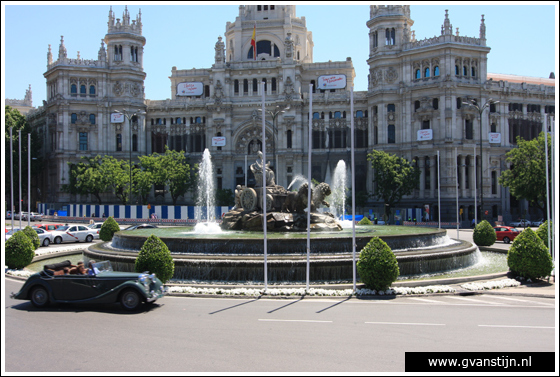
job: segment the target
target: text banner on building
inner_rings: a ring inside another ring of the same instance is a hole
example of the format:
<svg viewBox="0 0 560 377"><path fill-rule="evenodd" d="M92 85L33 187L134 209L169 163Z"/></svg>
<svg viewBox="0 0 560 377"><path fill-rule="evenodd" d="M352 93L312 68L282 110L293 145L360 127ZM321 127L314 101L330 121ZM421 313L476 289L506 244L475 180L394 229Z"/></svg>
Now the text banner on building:
<svg viewBox="0 0 560 377"><path fill-rule="evenodd" d="M226 144L226 138L224 137L213 137L212 140L212 146L225 146Z"/></svg>
<svg viewBox="0 0 560 377"><path fill-rule="evenodd" d="M346 87L346 75L325 75L318 77L318 88L323 90L328 89L341 89Z"/></svg>
<svg viewBox="0 0 560 377"><path fill-rule="evenodd" d="M123 123L124 121L124 114L120 113L111 113L111 123Z"/></svg>
<svg viewBox="0 0 560 377"><path fill-rule="evenodd" d="M417 141L432 140L433 138L433 130L431 129L421 129L423 130L418 130L417 135Z"/></svg>
<svg viewBox="0 0 560 377"><path fill-rule="evenodd" d="M203 94L203 83L201 82L182 82L184 83L179 83L177 86L177 96L199 96Z"/></svg>
<svg viewBox="0 0 560 377"><path fill-rule="evenodd" d="M501 133L489 133L489 142L492 143L501 143Z"/></svg>

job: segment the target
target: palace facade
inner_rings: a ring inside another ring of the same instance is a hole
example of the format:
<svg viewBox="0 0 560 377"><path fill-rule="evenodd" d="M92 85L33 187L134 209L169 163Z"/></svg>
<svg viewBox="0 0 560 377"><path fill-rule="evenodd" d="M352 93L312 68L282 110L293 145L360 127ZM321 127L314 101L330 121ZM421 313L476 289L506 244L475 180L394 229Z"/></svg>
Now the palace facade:
<svg viewBox="0 0 560 377"><path fill-rule="evenodd" d="M474 217L475 180L479 180L481 165L484 209L492 220L516 218L529 208L524 201L518 202L497 182L501 172L508 169L504 154L515 146L516 137L533 138L542 130L544 115L555 116L555 80L487 73L486 21L481 16L479 38L466 37L453 32L449 14L442 15L441 35L432 38L416 39L409 5L370 6L369 20L364 19L369 35L369 60L368 91L351 92L355 77L352 58L343 61L313 62L313 34L307 30L305 18L296 16L296 5L241 5L235 21L226 23L224 36L215 43L215 62L211 67L191 69L171 67L171 98L167 100L146 99L144 95L143 45L150 42L142 33L141 11L132 19L126 7L120 19L109 10L107 33L101 41L97 59L69 58L62 37L55 60L49 44L45 76L48 98L41 107L28 113L28 119L43 141L43 154L47 164L40 182L42 196L35 199L56 206L72 203L89 203L92 198L67 194L61 190L69 176L68 162L78 163L82 156L110 155L122 159L137 161L138 156L163 152L165 147L184 152L192 163L198 162L206 148L210 149L216 173L218 188L234 190L237 184L256 185L247 163L252 164L264 141L278 184L287 186L299 175L307 176L309 117L312 117L312 179L328 181L340 159L350 163L351 151L350 123L354 119L356 191L375 192L376 187L366 153L374 149L396 154L416 163L421 171L420 185L399 204L404 216L437 220L439 198L442 221L455 221L457 194L463 222ZM164 187L155 187L149 201L156 204L170 204L171 200ZM266 137L262 140L261 109L263 89L266 101ZM370 199L364 210L382 214L382 203ZM465 104L472 100L482 108L482 112ZM112 193L105 193L104 200L117 203ZM187 195L180 204L193 204L193 198ZM256 52L251 42L254 30L256 34ZM117 110L126 116L114 116Z"/></svg>

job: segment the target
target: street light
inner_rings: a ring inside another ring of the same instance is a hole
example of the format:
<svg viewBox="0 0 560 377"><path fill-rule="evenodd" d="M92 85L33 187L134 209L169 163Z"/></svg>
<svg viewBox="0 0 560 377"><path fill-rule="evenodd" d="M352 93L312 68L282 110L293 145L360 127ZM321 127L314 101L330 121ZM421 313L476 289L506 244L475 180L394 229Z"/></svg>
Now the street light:
<svg viewBox="0 0 560 377"><path fill-rule="evenodd" d="M275 165L276 175L278 171L278 164L276 158L276 154L275 141L278 130L276 124L276 119L279 114L284 112L290 109L290 105L276 105L275 110L271 111L264 111L268 113L272 116L273 124L273 138L272 142L273 150L273 160ZM262 108L257 110L262 112ZM278 184L278 182L275 183Z"/></svg>
<svg viewBox="0 0 560 377"><path fill-rule="evenodd" d="M140 109L139 109L133 113L129 113L126 109L121 110L123 111L114 110L114 114L121 114L127 118L129 123L129 167L130 175L129 179L130 185L129 190L129 200L131 206L132 204L132 190L133 186L132 179L132 118L138 115L144 115L147 113Z"/></svg>
<svg viewBox="0 0 560 377"><path fill-rule="evenodd" d="M482 134L482 114L489 105L498 103L501 101L492 100L494 99L490 98L481 106L478 105L475 99L471 99L467 102L463 101L462 103L468 106L472 107L476 109L479 115L480 139L480 162L481 166L480 173L480 186L481 208L481 217L484 216L484 210L483 205L484 207L483 196L483 158L482 153L483 155ZM475 205L475 214L476 216L477 209ZM475 170L476 168L476 157L475 159ZM475 171L475 177L476 175L476 169Z"/></svg>

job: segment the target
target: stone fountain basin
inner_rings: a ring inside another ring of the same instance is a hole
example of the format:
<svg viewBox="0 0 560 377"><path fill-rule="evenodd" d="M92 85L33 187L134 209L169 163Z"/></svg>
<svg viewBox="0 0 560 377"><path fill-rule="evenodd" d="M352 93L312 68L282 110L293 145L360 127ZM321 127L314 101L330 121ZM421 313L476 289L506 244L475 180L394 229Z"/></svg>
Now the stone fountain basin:
<svg viewBox="0 0 560 377"><path fill-rule="evenodd" d="M264 281L264 243L262 234L232 233L213 235L184 235L180 228L174 228L176 235L160 237L170 249L175 263L174 279L185 280L256 281ZM396 255L401 275L411 275L437 272L467 267L477 262L478 248L469 242L456 240L450 243L445 230L433 229L417 229L420 231L408 234L379 235L391 248ZM316 281L343 280L352 279L352 231L334 235L324 234L313 234L310 243L310 280ZM267 272L269 281L305 281L307 264L307 235L290 233L289 236L277 234L267 238ZM92 245L84 252L88 258L99 260L111 260L118 270L133 271L135 258L149 234L146 229L142 234L131 232L117 232L112 242ZM356 261L361 250L377 232L367 229L356 233Z"/></svg>

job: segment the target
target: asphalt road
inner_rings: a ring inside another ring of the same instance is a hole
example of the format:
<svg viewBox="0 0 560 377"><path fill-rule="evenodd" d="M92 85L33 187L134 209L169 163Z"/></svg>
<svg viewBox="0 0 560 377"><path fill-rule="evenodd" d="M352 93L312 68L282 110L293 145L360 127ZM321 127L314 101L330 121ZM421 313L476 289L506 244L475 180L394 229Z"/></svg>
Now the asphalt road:
<svg viewBox="0 0 560 377"><path fill-rule="evenodd" d="M126 313L117 305L56 305L38 311L27 301L14 300L9 297L10 292L19 290L23 282L6 278L4 292L5 336L5 372L261 372L405 372L405 352L528 352L555 351L555 319L554 300L545 298L498 296L493 295L405 297L366 300L341 298L331 299L249 299L166 297L136 313Z"/></svg>

